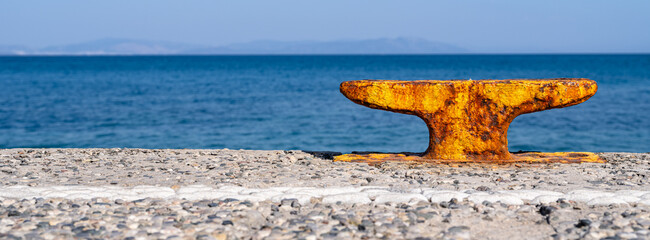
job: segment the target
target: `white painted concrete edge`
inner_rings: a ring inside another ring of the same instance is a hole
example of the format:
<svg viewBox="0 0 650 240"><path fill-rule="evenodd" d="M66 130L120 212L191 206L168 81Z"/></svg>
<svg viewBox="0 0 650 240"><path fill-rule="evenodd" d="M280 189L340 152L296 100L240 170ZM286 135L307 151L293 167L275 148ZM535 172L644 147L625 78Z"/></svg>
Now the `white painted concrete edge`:
<svg viewBox="0 0 650 240"><path fill-rule="evenodd" d="M269 200L275 202L279 202L284 199L296 199L302 204L310 202L312 198L321 198L323 203L353 203L368 204L373 202L378 204L390 202L395 203L416 203L420 201L435 202L449 201L453 198L460 200L466 199L475 203L492 202L500 202L508 205L537 204L544 204L556 201L561 198L578 202L584 202L589 205L632 204L641 204L650 206L650 191L626 190L611 192L585 189L575 190L566 193L541 190L515 190L488 192L470 190L452 191L448 190L426 189L397 190L382 186L318 188L308 187L276 187L263 189L247 188L235 186L225 186L217 188L201 185L193 185L180 187L175 190L169 187L143 186L132 187L102 186L56 186L40 187L18 186L0 187L0 199L62 198L67 199L87 199L96 198L121 199L127 201L131 201L148 198L199 200L221 200L231 198L256 202Z"/></svg>

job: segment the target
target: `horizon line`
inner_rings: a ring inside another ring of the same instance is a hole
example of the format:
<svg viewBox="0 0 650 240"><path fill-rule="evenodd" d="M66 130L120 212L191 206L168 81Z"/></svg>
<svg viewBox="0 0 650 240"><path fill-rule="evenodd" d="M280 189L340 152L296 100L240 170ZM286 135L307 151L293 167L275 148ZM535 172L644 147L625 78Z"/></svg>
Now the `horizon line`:
<svg viewBox="0 0 650 240"><path fill-rule="evenodd" d="M501 52L503 53L495 52L473 52L469 53L384 53L303 53L267 53L235 54L4 54L0 53L0 57L148 57L165 56L170 57L177 56L181 57L200 56L420 56L443 55L650 55L650 52L529 52Z"/></svg>

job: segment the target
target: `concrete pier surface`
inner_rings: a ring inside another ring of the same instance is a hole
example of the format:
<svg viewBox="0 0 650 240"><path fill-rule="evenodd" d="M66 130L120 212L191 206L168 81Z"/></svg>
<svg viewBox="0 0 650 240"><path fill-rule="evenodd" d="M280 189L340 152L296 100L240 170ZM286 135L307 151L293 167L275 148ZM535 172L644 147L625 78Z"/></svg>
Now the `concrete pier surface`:
<svg viewBox="0 0 650 240"><path fill-rule="evenodd" d="M2 149L0 155L0 238L58 238L207 239L373 239L377 238L396 239L572 239L576 238L597 239L609 237L624 239L650 239L650 153L598 153L608 163L554 164L522 164L500 165L472 164L447 165L383 163L376 167L361 163L333 162L331 152L236 150L169 149Z"/></svg>

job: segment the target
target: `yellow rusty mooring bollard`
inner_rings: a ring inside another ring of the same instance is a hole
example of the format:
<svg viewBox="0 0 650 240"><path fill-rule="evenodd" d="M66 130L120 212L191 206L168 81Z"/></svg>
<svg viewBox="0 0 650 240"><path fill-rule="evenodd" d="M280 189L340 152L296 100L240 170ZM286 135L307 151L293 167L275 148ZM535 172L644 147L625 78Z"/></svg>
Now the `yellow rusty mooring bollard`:
<svg viewBox="0 0 650 240"><path fill-rule="evenodd" d="M376 153L339 155L335 157L335 161L366 162L372 164L388 161L433 162L447 163L452 162L474 162L497 163L530 162L559 162L568 163L591 162L605 162L595 154L586 152L550 153L525 153L513 154L508 151L507 131L510 124L518 115L549 109L566 107L584 102L597 92L597 84L594 80L575 78L554 79L471 80L428 80L410 81L388 80L363 80L342 82L339 90L348 98L356 103L372 108L414 115L424 120L429 130L429 148L422 154L386 154Z"/></svg>

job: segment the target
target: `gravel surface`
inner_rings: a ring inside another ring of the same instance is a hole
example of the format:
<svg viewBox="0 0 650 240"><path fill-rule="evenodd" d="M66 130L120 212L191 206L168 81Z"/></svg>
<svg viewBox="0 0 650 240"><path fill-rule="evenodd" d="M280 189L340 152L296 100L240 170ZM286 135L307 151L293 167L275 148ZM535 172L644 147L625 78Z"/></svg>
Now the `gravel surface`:
<svg viewBox="0 0 650 240"><path fill-rule="evenodd" d="M332 154L295 151L209 150L158 150L136 149L9 149L0 151L0 179L4 185L48 186L69 184L135 186L146 184L160 186L188 185L197 184L212 186L232 185L255 188L282 186L310 187L385 185L398 188L416 188L420 187L456 190L480 187L493 190L541 189L564 192L576 189L590 188L602 190L638 190L649 187L650 154L616 153L607 153L600 155L608 160L607 164L590 163L578 164L519 164L507 166L487 165L409 165L397 163L385 163L376 168L362 163L331 162Z"/></svg>
<svg viewBox="0 0 650 240"><path fill-rule="evenodd" d="M274 239L380 238L395 239L439 238L462 239L520 239L579 238L596 239L610 237L650 239L650 213L648 208L622 208L614 206L591 207L569 202L559 202L541 206L523 205L518 206L493 203L478 204L454 201L438 204L423 202L415 204L336 204L308 203L303 205L294 200L288 199L279 203L229 200L221 201L170 201L151 199L133 201L109 200L100 198L91 200L66 200L54 199L4 200L0 209L0 238L72 238L143 238L169 239L190 238L213 239L257 239L267 237Z"/></svg>
<svg viewBox="0 0 650 240"><path fill-rule="evenodd" d="M317 197L307 202L289 198L278 201L251 201L231 198L207 200L193 200L150 198L129 201L118 199L98 198L90 199L32 198L0 198L0 238L89 238L178 239L193 238L218 239L260 238L281 239L369 238L446 239L603 239L650 239L650 206L641 204L614 204L593 206L586 203L563 198L544 204L527 203L516 205L486 201L480 203L456 199L440 202L418 201L407 203L392 202L368 203L325 202ZM4 187L99 186L130 187L148 185L177 189L192 185L211 187L237 186L261 189L279 187L314 187L318 188L384 186L395 191L422 188L459 191L467 189L484 192L523 190L542 190L566 193L578 190L596 190L610 192L625 190L649 191L650 154L618 153L602 153L607 164L520 164L504 166L478 165L415 165L385 163L375 168L364 164L331 162L332 153L311 153L299 151L185 150L108 149L0 149L0 178Z"/></svg>

